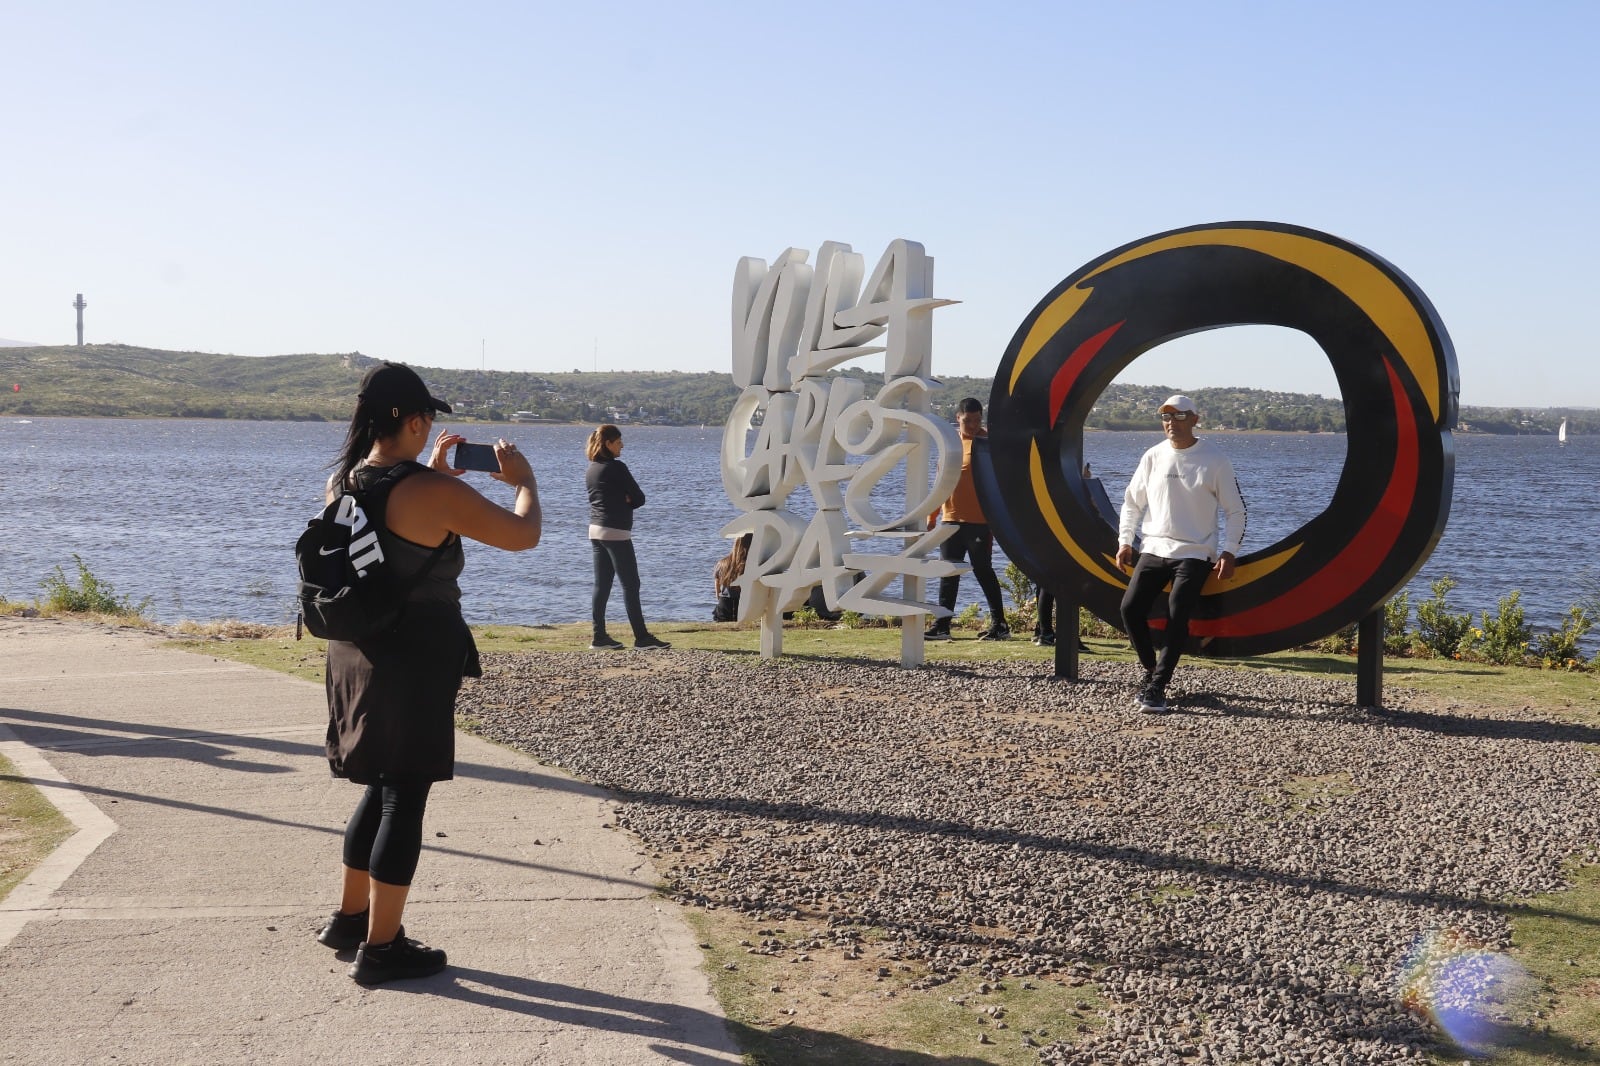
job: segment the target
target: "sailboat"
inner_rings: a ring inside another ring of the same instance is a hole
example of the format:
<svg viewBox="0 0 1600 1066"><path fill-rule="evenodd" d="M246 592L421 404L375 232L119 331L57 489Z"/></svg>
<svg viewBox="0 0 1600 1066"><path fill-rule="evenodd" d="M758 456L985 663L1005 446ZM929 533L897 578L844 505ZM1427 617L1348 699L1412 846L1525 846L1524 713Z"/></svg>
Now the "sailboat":
<svg viewBox="0 0 1600 1066"><path fill-rule="evenodd" d="M1558 442L1564 446L1567 442L1567 419L1563 418L1558 431Z"/></svg>

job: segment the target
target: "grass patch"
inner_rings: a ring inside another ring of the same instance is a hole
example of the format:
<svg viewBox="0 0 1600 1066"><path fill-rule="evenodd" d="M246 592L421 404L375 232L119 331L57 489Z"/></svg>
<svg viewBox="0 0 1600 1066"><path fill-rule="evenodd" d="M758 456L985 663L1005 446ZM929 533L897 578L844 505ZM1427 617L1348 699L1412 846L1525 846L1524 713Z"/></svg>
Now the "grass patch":
<svg viewBox="0 0 1600 1066"><path fill-rule="evenodd" d="M326 641L307 635L304 640L296 641L291 629L261 638L242 637L234 638L212 635L196 640L196 635L174 641L174 647L199 654L269 669L319 683L325 679Z"/></svg>
<svg viewBox="0 0 1600 1066"><path fill-rule="evenodd" d="M1512 920L1513 954L1533 979L1532 1001L1512 1017L1512 1026L1507 1029L1509 1047L1493 1058L1498 1066L1543 1066L1550 1064L1600 1062L1600 921L1600 866L1573 866L1573 888L1505 908Z"/></svg>
<svg viewBox="0 0 1600 1066"><path fill-rule="evenodd" d="M803 922L768 924L728 910L687 909L684 915L701 942L707 975L749 1063L758 1066L937 1064L1029 1066L1038 1062L1038 1046L1071 1039L1097 1023L1095 1011L1104 1005L1091 983L1076 987L1044 978L988 983L971 974L926 988L929 972L924 964L898 961L874 947L882 939L876 930L861 930L854 940L838 940L837 930L809 931Z"/></svg>
<svg viewBox="0 0 1600 1066"><path fill-rule="evenodd" d="M1261 794L1262 801L1275 812L1264 816L1269 819L1290 818L1317 811L1333 801L1359 792L1349 772L1338 772L1316 776L1291 776L1276 788Z"/></svg>
<svg viewBox="0 0 1600 1066"><path fill-rule="evenodd" d="M0 899L2 899L62 842L72 835L74 827L36 788L26 782L12 779L18 776L15 766L0 755Z"/></svg>
<svg viewBox="0 0 1600 1066"><path fill-rule="evenodd" d="M234 620L221 620L202 623L183 621L172 627L172 632L183 636L204 639L293 639L293 626L278 626Z"/></svg>

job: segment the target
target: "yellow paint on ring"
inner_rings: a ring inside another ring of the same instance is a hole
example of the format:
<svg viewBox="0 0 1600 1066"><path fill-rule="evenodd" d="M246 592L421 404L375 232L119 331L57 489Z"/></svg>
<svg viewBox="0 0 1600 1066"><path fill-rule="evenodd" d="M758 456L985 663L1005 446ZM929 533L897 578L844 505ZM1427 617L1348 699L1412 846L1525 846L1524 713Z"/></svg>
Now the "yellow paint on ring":
<svg viewBox="0 0 1600 1066"><path fill-rule="evenodd" d="M1053 301L1036 318L1019 351L1008 386L1008 392L1014 391L1021 374L1042 348L1083 306L1092 293L1092 287L1074 286Z"/></svg>
<svg viewBox="0 0 1600 1066"><path fill-rule="evenodd" d="M1061 544L1083 569L1113 587L1120 589L1126 586L1126 581L1119 582L1100 569L1086 551L1072 539L1054 505L1045 481L1041 455L1036 441L1030 444L1030 473L1035 499L1046 522ZM1101 556L1114 570L1116 566L1115 556Z"/></svg>
<svg viewBox="0 0 1600 1066"><path fill-rule="evenodd" d="M1436 422L1442 409L1439 376L1427 328L1407 294L1375 264L1351 252L1303 235L1270 230L1246 229L1203 229L1177 233L1138 246L1112 259L1084 278L1080 285L1106 270L1157 252L1179 248L1221 245L1247 248L1306 269L1328 281L1355 302L1383 332L1418 382ZM1033 341L1037 326L1028 339ZM1039 347L1049 338L1040 338Z"/></svg>
<svg viewBox="0 0 1600 1066"><path fill-rule="evenodd" d="M1284 565L1301 549L1302 545L1297 543L1286 549L1267 557L1236 565L1233 577L1226 582L1219 582L1213 573L1207 580L1202 590L1202 595L1213 595L1228 591L1236 590L1275 571Z"/></svg>

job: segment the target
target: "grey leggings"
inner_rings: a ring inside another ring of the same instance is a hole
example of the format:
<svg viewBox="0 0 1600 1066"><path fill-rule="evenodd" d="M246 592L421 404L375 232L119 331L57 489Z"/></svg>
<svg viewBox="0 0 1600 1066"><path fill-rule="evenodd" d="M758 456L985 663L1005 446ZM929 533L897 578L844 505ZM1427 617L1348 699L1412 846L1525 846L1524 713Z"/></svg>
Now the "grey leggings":
<svg viewBox="0 0 1600 1066"><path fill-rule="evenodd" d="M623 588L625 609L635 640L642 639L648 635L642 613L640 598L640 580L632 540L607 540L591 539L595 575L592 602L593 632L596 637L606 634L605 616L610 593L615 579L620 579Z"/></svg>

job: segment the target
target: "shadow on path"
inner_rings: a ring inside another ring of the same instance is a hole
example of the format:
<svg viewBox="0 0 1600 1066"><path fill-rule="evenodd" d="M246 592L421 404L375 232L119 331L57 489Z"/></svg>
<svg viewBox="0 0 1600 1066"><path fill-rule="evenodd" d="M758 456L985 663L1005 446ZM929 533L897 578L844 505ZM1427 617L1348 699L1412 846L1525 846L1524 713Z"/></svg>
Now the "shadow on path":
<svg viewBox="0 0 1600 1066"><path fill-rule="evenodd" d="M221 807L94 786L70 783L65 785L47 781L36 781L17 775L0 773L0 782L16 782L30 784L42 790L61 789L114 799L154 805L254 823L310 831L343 839L344 827L321 826ZM659 889L658 885L634 880L612 877L566 868L436 845L425 840L423 851L478 860L495 864L581 878L653 892ZM356 795L352 791L352 807Z"/></svg>
<svg viewBox="0 0 1600 1066"><path fill-rule="evenodd" d="M565 985L470 968L452 967L434 978L385 988L417 994L429 994L545 1020L555 1024L690 1043L725 1029L746 1052L764 1041L794 1044L796 1062L813 1055L820 1061L855 1063L901 1063L907 1066L984 1066L985 1060L963 1056L941 1057L889 1048L829 1032L788 1025L771 1031L732 1021L692 1008L626 997ZM666 1059L697 1066L726 1063L727 1059L671 1046L654 1046L652 1050Z"/></svg>
<svg viewBox="0 0 1600 1066"><path fill-rule="evenodd" d="M229 759L229 747L251 749L297 758L325 758L324 746L272 737L200 730L0 707L0 724L9 725L24 742L42 751L65 751L94 756L104 755L176 758L250 772L285 772L289 767ZM460 760L455 763L456 777L504 784L523 785L599 798L606 796L602 789L582 781L541 773L536 770L496 766ZM305 725L307 730L321 728L321 721Z"/></svg>

